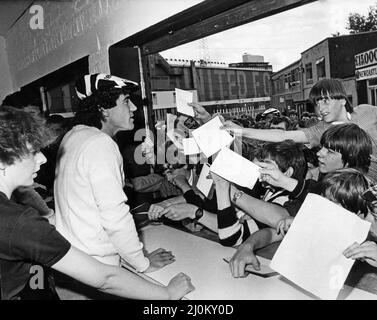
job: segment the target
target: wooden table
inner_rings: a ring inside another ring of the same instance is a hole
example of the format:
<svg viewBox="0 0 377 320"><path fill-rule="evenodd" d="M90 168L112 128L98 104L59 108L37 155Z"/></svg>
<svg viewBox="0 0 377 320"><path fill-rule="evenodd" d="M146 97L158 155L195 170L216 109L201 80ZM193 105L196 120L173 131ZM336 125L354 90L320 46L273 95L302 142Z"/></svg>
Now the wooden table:
<svg viewBox="0 0 377 320"><path fill-rule="evenodd" d="M160 247L173 252L176 258L175 262L157 271L146 275L152 279L166 285L171 278L179 272L183 272L190 276L196 290L188 294L185 298L197 300L216 300L220 299L229 300L300 300L315 299L317 298L295 285L280 275L268 278L264 278L250 273L247 278L232 278L228 264L222 259L231 256L235 253L235 248L224 247L217 243L165 225L148 225L140 231L141 240L149 252ZM377 295L355 288L345 286L339 295L338 299L377 300ZM269 263L268 259L260 258L261 263Z"/></svg>

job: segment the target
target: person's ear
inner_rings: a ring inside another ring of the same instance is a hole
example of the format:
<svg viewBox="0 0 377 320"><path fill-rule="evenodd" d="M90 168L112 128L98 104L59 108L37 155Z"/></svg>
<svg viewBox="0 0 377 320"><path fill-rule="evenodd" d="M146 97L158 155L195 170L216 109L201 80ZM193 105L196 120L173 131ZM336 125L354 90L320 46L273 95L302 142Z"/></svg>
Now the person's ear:
<svg viewBox="0 0 377 320"><path fill-rule="evenodd" d="M340 99L340 101L343 107L344 106L346 105L346 100L344 99Z"/></svg>
<svg viewBox="0 0 377 320"><path fill-rule="evenodd" d="M294 171L295 170L291 167L289 167L284 173L284 175L288 176L286 177L291 177L293 175Z"/></svg>
<svg viewBox="0 0 377 320"><path fill-rule="evenodd" d="M100 110L105 118L108 118L110 114L109 113L109 109L107 109L101 108Z"/></svg>

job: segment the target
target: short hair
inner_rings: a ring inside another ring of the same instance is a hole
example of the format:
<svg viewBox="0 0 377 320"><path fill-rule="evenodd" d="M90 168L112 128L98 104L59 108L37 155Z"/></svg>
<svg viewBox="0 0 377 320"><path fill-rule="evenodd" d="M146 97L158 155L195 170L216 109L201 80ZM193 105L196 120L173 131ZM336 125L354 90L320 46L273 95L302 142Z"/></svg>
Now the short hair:
<svg viewBox="0 0 377 320"><path fill-rule="evenodd" d="M320 142L321 145L327 148L335 151L341 153L344 166L355 168L367 174L371 162L372 146L372 141L368 133L355 124L351 123L346 124L332 125L323 133Z"/></svg>
<svg viewBox="0 0 377 320"><path fill-rule="evenodd" d="M328 199L339 204L346 209L354 213L362 213L365 217L371 209L371 204L364 199L363 194L370 186L368 179L361 172L356 169L350 168L343 168L326 174L321 183L321 194Z"/></svg>
<svg viewBox="0 0 377 320"><path fill-rule="evenodd" d="M2 106L0 109L0 160L3 164L12 165L15 161L28 156L32 152L38 152L50 142L52 138L52 134L48 128L45 125L44 119L37 115L17 108L6 106Z"/></svg>
<svg viewBox="0 0 377 320"><path fill-rule="evenodd" d="M286 131L291 130L291 120L287 117L285 116L281 116L283 117L277 117L272 119L271 124L272 124L276 125L282 123L283 121L286 125Z"/></svg>
<svg viewBox="0 0 377 320"><path fill-rule="evenodd" d="M256 156L259 161L263 161L265 159L269 157L276 162L280 170L284 172L290 168L288 167L292 167L294 171L292 178L299 180L303 180L305 178L307 171L307 163L303 149L303 144L294 142L293 140L285 140L281 142L271 142L265 143L262 147L257 150Z"/></svg>
<svg viewBox="0 0 377 320"><path fill-rule="evenodd" d="M130 95L129 89L121 88L110 88L112 89L97 91L91 95L79 101L78 108L75 114L74 124L82 124L100 129L102 128L102 122L100 121L105 121L105 118L103 114L101 109L110 109L116 106L116 102L119 98L121 94Z"/></svg>
<svg viewBox="0 0 377 320"><path fill-rule="evenodd" d="M318 101L326 97L330 97L331 99L335 99L339 100L341 99L345 99L346 103L345 107L348 113L353 113L353 108L348 98L344 87L341 81L337 79L321 79L312 87L309 94L309 98L312 103L316 105Z"/></svg>

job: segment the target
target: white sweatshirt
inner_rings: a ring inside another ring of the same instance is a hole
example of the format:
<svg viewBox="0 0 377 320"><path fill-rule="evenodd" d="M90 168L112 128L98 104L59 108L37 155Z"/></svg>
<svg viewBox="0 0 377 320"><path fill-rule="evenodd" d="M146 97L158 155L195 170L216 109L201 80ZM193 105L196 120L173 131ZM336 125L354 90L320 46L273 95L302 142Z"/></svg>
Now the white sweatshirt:
<svg viewBox="0 0 377 320"><path fill-rule="evenodd" d="M110 137L98 129L82 125L78 125L66 134L59 148L54 189L56 220L56 229L74 246L104 263L114 265L120 265L120 258L124 259L139 271L145 271L149 266L149 261L144 255L142 250L143 246L138 237L133 218L129 211L129 206L125 203L127 198L123 190L124 182L123 161L117 145Z"/></svg>

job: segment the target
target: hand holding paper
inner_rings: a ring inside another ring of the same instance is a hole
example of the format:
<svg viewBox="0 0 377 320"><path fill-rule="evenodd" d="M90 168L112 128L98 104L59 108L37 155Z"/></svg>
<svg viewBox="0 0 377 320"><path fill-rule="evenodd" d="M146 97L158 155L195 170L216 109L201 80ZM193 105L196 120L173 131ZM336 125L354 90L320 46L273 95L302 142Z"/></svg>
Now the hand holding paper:
<svg viewBox="0 0 377 320"><path fill-rule="evenodd" d="M260 167L233 151L225 147L220 151L212 165L210 171L215 173L225 179L238 185L252 189L258 179L260 174L259 171Z"/></svg>
<svg viewBox="0 0 377 320"><path fill-rule="evenodd" d="M218 116L214 118L192 132L192 136L193 136L197 144L206 157L208 158L217 152L224 147L230 145L234 139L230 134L223 130L221 130L222 124Z"/></svg>
<svg viewBox="0 0 377 320"><path fill-rule="evenodd" d="M348 259L342 254L345 249L355 242L362 243L367 236L371 224L338 205L318 195L309 193L272 260L271 267L285 277L308 291L323 299L336 299L355 260Z"/></svg>
<svg viewBox="0 0 377 320"><path fill-rule="evenodd" d="M195 115L193 107L188 105L188 104L193 102L194 96L193 92L189 91L183 90L177 88L175 89L176 101L177 111L184 114L194 117Z"/></svg>
<svg viewBox="0 0 377 320"><path fill-rule="evenodd" d="M202 192L205 197L208 197L210 191L213 184L213 180L211 178L207 178L210 172L210 165L207 163L203 165L198 181L196 186L199 191Z"/></svg>

